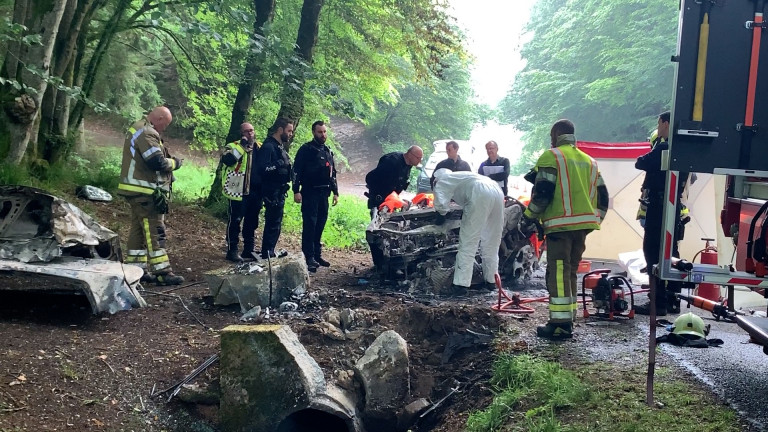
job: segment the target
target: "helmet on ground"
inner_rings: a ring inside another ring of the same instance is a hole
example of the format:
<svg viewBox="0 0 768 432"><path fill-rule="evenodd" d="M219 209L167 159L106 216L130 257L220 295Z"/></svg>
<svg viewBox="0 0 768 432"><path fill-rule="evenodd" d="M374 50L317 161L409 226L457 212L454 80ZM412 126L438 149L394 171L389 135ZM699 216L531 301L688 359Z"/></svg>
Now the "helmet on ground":
<svg viewBox="0 0 768 432"><path fill-rule="evenodd" d="M708 332L702 318L690 312L679 316L675 321L673 333L679 335L686 335L695 336L701 338L705 338Z"/></svg>

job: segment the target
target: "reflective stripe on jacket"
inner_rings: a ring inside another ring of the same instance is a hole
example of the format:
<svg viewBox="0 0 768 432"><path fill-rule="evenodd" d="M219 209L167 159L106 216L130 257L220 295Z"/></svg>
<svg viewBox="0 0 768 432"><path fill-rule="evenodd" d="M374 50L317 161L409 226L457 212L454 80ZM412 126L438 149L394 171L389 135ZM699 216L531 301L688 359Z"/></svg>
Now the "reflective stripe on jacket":
<svg viewBox="0 0 768 432"><path fill-rule="evenodd" d="M159 134L146 119L137 122L129 130L124 145L122 159L120 182L118 186L118 193L128 196L134 196L142 194L151 195L158 188L168 192L170 191L172 172L176 167L174 159L166 158ZM160 167L157 171L151 167Z"/></svg>
<svg viewBox="0 0 768 432"><path fill-rule="evenodd" d="M536 215L542 222L546 233L579 230L593 230L598 229L607 209L598 209L598 187L604 188L602 178L599 174L597 163L590 156L575 147L575 138L571 135L561 135L558 139L557 146L543 153L538 160L535 169L538 173L536 182L547 181L554 184L554 190L551 202ZM531 205L528 210L536 211L535 206Z"/></svg>
<svg viewBox="0 0 768 432"><path fill-rule="evenodd" d="M251 151L244 148L239 141L235 141L226 145L224 154L230 153L238 162L231 166L224 164L223 166L221 182L222 182L222 193L228 199L236 201L242 201L243 197L249 194L252 163Z"/></svg>

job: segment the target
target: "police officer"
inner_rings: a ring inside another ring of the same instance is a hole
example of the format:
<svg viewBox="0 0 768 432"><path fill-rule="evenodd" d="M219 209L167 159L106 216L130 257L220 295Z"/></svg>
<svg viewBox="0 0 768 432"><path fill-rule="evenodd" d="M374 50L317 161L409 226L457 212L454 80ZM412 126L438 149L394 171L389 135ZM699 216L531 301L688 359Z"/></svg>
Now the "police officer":
<svg viewBox="0 0 768 432"><path fill-rule="evenodd" d="M174 274L165 247L166 240L164 218L164 214L168 213L173 172L181 166L182 160L171 156L163 146L160 135L172 121L172 115L168 108L161 106L155 108L143 119L137 122L130 128L124 144L121 171L121 177L117 192L125 197L131 207L131 216L125 263L135 265L144 269L143 281L156 283L160 285L177 285L184 282L184 278Z"/></svg>
<svg viewBox="0 0 768 432"><path fill-rule="evenodd" d="M336 178L336 170L332 152L325 144L327 137L327 129L323 121L317 121L312 124L313 140L301 146L296 154L294 165L295 177L293 183L294 201L301 204L303 225L302 232L302 248L309 271L315 272L319 266L329 267L330 263L322 258L321 251L321 237L328 217L329 197L333 194L333 205L337 205L339 196Z"/></svg>
<svg viewBox="0 0 768 432"><path fill-rule="evenodd" d="M666 282L652 275L652 267L660 262L659 254L663 221L664 195L666 184L666 171L661 169L662 153L669 148L667 140L669 131L671 113L667 111L660 114L658 118L658 134L659 138L651 151L637 159L635 167L646 172L642 188L647 191L646 210L643 243L643 251L651 284L651 289L654 290L657 316L665 316L668 311L679 312L679 301L675 296L675 292L680 292L681 287L679 283L671 282ZM636 305L634 309L637 314L650 314L650 303L640 305ZM680 173L681 180L678 186L678 194L681 195L688 179L687 173ZM672 244L673 248L672 255L678 257L677 238ZM680 206L677 212L678 219L675 223L680 224Z"/></svg>
<svg viewBox="0 0 768 432"><path fill-rule="evenodd" d="M258 178L258 186L265 210L264 230L262 240L261 258L276 257L275 248L280 235L286 194L290 188L288 184L292 179L292 170L290 158L284 148L285 144L289 143L293 136L294 126L292 121L286 118L279 117L270 129L271 134L265 139L256 156L255 166Z"/></svg>
<svg viewBox="0 0 768 432"><path fill-rule="evenodd" d="M413 145L405 153L399 152L393 152L386 154L380 158L377 167L375 168L366 175L366 185L369 190L366 194L368 198L368 208L371 210L378 207L386 198L392 192L400 193L408 187L411 168L418 165L421 161L423 157L423 150L418 146Z"/></svg>
<svg viewBox="0 0 768 432"><path fill-rule="evenodd" d="M253 253L255 238L255 231L258 225L258 218L261 208L261 201L252 182L253 151L261 145L255 141L254 127L249 123L244 123L240 126L241 140L227 144L221 158L223 166L222 179L222 193L228 201L228 219L226 239L227 243L227 249L226 260L242 263L243 259L238 252L238 247L241 225L242 224L243 242L244 246L243 255L247 259L253 259ZM245 216L246 223L242 222Z"/></svg>

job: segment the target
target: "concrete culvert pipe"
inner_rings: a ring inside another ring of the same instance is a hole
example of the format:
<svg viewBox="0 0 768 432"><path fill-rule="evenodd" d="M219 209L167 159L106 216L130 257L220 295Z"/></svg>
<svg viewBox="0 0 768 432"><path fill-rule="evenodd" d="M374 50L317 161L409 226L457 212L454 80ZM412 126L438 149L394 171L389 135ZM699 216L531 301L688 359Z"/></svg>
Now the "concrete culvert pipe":
<svg viewBox="0 0 768 432"><path fill-rule="evenodd" d="M347 424L343 418L337 416L320 410L312 409L306 409L294 413L283 420L278 427L277 432L312 432L316 431L331 432L355 432Z"/></svg>

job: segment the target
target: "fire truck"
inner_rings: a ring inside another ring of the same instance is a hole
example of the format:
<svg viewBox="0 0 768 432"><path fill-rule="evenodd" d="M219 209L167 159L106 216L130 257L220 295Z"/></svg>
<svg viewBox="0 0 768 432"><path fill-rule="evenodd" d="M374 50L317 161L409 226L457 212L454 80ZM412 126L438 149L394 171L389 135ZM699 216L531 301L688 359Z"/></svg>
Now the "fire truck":
<svg viewBox="0 0 768 432"><path fill-rule="evenodd" d="M681 0L677 49L672 61L676 64L669 150L663 156L662 166L667 170L667 189L665 194L664 227L662 234L661 261L654 271L661 279L682 281L691 284L709 283L728 287L728 306L734 314L734 286L743 286L766 294L768 283L768 226L765 222L768 196L768 53L762 41L766 0ZM696 263L680 266L672 256L672 243L675 238L675 218L678 196L675 192L682 173L690 172L719 174L727 176L721 220L723 232L734 240L737 249L735 265L700 264ZM735 321L768 351L768 318L734 315Z"/></svg>

